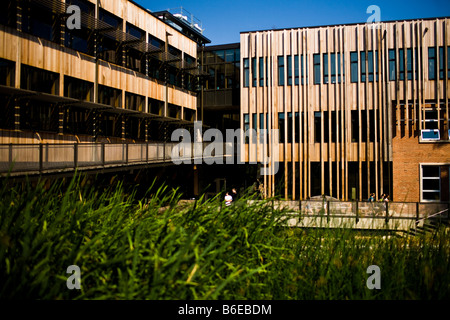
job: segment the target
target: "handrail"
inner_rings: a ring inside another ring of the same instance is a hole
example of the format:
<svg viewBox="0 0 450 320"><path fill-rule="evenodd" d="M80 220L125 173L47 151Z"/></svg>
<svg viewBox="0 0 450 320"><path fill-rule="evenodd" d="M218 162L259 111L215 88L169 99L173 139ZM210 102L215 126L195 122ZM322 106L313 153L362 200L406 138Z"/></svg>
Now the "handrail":
<svg viewBox="0 0 450 320"><path fill-rule="evenodd" d="M75 142L71 143L40 143L0 144L0 174L11 172L17 174L33 172L48 172L54 170L75 170L79 168L105 167L108 166L144 164L164 163L173 160L172 153L178 142L156 142L134 143L125 142L117 143L93 142L84 142L82 143ZM189 146L179 149L180 154L175 153L179 159L183 161L196 159L199 156L193 152L194 148L194 142ZM224 144L223 149L211 157L218 158L227 156L226 149ZM203 153L205 149L211 142L204 142L202 145L202 156L206 157Z"/></svg>
<svg viewBox="0 0 450 320"><path fill-rule="evenodd" d="M444 212L448 211L448 209L445 209L436 213L421 219L417 220L416 224L417 223L418 223L423 220L425 220L440 214Z"/></svg>

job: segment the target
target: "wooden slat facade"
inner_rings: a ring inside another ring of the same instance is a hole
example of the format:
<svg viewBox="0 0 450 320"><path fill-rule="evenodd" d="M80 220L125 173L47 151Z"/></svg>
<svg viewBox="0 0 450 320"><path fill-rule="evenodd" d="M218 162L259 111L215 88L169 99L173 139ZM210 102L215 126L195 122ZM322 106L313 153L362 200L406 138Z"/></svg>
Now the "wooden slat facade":
<svg viewBox="0 0 450 320"><path fill-rule="evenodd" d="M269 123L269 129L279 129L279 112L284 118L284 132L280 133L284 140L279 140L279 160L282 167L277 175L264 177L264 184L267 195L275 195L275 188L282 197L296 199L304 199L321 194L326 194L344 200L352 199L359 200L367 199L372 192L378 197L384 193L399 195L393 188L393 181L398 173L393 165L396 150L392 146L409 138L414 139L417 150L430 147L432 143L421 141L420 134L424 126L425 108L434 104L440 106L438 125L442 133L439 147L444 150L442 162L448 162L450 155L448 131L449 127L448 66L447 47L450 39L448 18L438 18L378 23L376 28L367 24L344 25L291 29L241 32L241 119L248 113L252 128L260 128L260 113ZM262 162L261 154L257 157L256 146L250 143L242 146L243 162ZM431 46L435 48L437 69L436 80L430 80L428 51ZM254 70L250 64L248 87L244 86L244 61L254 59L258 62ZM439 80L439 49L444 47L444 78ZM252 80L259 67L260 57L264 63L264 74L255 76L258 80L255 87ZM284 61L282 85L279 84L279 56ZM314 60L315 54L320 54L320 66L316 70ZM352 81L352 66L357 68L357 81ZM316 122L320 120L320 140L316 135ZM269 139L268 149L272 150L276 143ZM357 58L357 66L350 58L355 51ZM404 159L398 159L396 166L409 162ZM320 75L320 82L315 83L315 75ZM264 86L259 85L259 77L263 78ZM258 123L252 124L254 113ZM359 124L357 128L352 128L352 122ZM389 58L395 51L395 61ZM297 55L301 62L295 65ZM324 83L324 77L328 78L328 83ZM300 119L296 123L296 112ZM365 79L361 76L364 69ZM420 201L415 196L413 201ZM240 127L244 129L243 120Z"/></svg>
<svg viewBox="0 0 450 320"><path fill-rule="evenodd" d="M24 64L59 74L59 86L56 95L64 96L64 76L69 76L74 78L91 82L95 82L95 58L55 43L0 25L0 58L16 62L15 87L20 88L20 65ZM197 107L197 99L196 94L173 86L166 86L161 81L157 81L144 75L119 65L100 60L98 68L98 84L108 86L122 91L122 107L125 107L125 92L137 94L145 97L145 110L141 110L147 113L148 98L165 101L167 88L167 102L181 107L190 109L195 111ZM145 40L151 35L165 42L166 38L166 33L170 33L169 44L182 52L182 55L187 54L196 59L198 44L177 30L128 0L111 1L103 0L99 2L101 8L123 20L123 32L127 22L145 31ZM96 0L89 0L92 4L96 4Z"/></svg>

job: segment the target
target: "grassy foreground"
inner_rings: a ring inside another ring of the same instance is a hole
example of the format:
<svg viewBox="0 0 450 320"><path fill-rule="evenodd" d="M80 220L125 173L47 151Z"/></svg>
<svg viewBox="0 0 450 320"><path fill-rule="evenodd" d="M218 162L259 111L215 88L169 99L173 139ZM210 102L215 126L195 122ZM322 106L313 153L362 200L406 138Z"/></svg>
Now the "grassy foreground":
<svg viewBox="0 0 450 320"><path fill-rule="evenodd" d="M304 230L282 227L283 212L274 210L266 203L247 205L244 198L229 208L220 208L221 199L201 200L190 206L177 205L180 195L175 191L164 188L149 189L146 202L136 198L135 193L126 192L120 184L105 188L89 186L81 176L69 182L54 184L49 188L27 184L11 188L4 184L0 186L0 298L63 299L446 299L450 298L450 243L448 231L442 230L433 235L401 238L378 235L365 236L345 229L333 230ZM366 282L369 276L366 269L371 265L378 265L381 271L381 289L368 289ZM69 290L66 283L71 274L66 272L69 265L78 265L81 271L81 289Z"/></svg>

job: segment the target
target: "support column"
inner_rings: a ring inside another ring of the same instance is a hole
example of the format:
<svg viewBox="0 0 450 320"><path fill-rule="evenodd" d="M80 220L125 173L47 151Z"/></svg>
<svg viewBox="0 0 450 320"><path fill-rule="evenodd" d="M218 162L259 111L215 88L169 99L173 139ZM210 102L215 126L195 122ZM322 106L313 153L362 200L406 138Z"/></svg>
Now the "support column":
<svg viewBox="0 0 450 320"><path fill-rule="evenodd" d="M194 180L193 193L196 198L199 196L199 171L197 166L195 165L193 166Z"/></svg>
<svg viewBox="0 0 450 320"><path fill-rule="evenodd" d="M60 105L58 106L59 116L58 133L58 135L63 135L64 123L64 107Z"/></svg>
<svg viewBox="0 0 450 320"><path fill-rule="evenodd" d="M20 108L19 99L15 98L17 99L14 99L15 104L14 105L14 128L16 131L20 131Z"/></svg>

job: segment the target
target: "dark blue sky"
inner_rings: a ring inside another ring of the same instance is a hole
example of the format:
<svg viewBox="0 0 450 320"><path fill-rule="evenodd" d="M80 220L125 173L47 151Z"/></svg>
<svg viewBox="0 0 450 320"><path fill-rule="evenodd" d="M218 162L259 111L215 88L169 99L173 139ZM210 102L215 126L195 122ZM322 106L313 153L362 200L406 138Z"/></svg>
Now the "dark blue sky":
<svg viewBox="0 0 450 320"><path fill-rule="evenodd" d="M416 0L406 1L382 0L338 1L322 0L296 1L240 0L207 1L203 0L169 0L165 1L133 0L151 11L157 11L183 7L201 21L205 36L211 40L211 45L239 42L239 34L243 31L248 31L337 24L358 23L366 21L372 15L365 12L370 5L377 5L380 9L380 15L381 21L450 16L450 0Z"/></svg>

